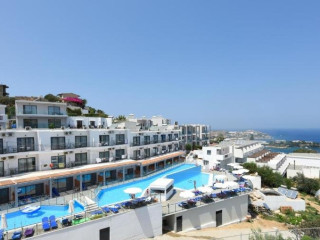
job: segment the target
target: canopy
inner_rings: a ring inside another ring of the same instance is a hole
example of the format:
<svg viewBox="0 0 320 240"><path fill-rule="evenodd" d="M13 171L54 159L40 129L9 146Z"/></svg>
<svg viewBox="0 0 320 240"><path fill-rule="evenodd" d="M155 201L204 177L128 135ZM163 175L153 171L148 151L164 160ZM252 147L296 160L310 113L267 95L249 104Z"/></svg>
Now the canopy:
<svg viewBox="0 0 320 240"><path fill-rule="evenodd" d="M245 173L248 173L250 171L246 169L238 169L240 170L236 170L232 171L232 173L237 175L241 175Z"/></svg>
<svg viewBox="0 0 320 240"><path fill-rule="evenodd" d="M74 201L72 200L69 201L69 206L68 211L69 213L73 213L74 211Z"/></svg>
<svg viewBox="0 0 320 240"><path fill-rule="evenodd" d="M238 170L233 170L232 173L236 175L242 175L243 173L243 171L241 171L242 169Z"/></svg>
<svg viewBox="0 0 320 240"><path fill-rule="evenodd" d="M7 227L8 227L5 213L4 212L1 216L1 224L0 228L3 229L7 229Z"/></svg>
<svg viewBox="0 0 320 240"><path fill-rule="evenodd" d="M233 181L228 181L224 183L227 187L227 188L236 189L234 188L239 188L239 184Z"/></svg>
<svg viewBox="0 0 320 240"><path fill-rule="evenodd" d="M183 198L190 198L195 197L195 194L191 191L184 191L179 194L179 196Z"/></svg>
<svg viewBox="0 0 320 240"><path fill-rule="evenodd" d="M243 169L243 167L239 165L236 165L232 168L237 169Z"/></svg>
<svg viewBox="0 0 320 240"><path fill-rule="evenodd" d="M136 194L142 192L142 189L135 187L131 188L128 188L124 190L125 193L130 194Z"/></svg>
<svg viewBox="0 0 320 240"><path fill-rule="evenodd" d="M228 164L226 165L228 166L232 166L230 167L239 166L239 164L237 163L230 163Z"/></svg>
<svg viewBox="0 0 320 240"><path fill-rule="evenodd" d="M215 182L214 187L219 188L221 189L229 187L224 183L217 182L219 183L216 183Z"/></svg>
<svg viewBox="0 0 320 240"><path fill-rule="evenodd" d="M203 193L210 193L214 190L210 187L207 187L203 186L205 187L200 187L197 189Z"/></svg>

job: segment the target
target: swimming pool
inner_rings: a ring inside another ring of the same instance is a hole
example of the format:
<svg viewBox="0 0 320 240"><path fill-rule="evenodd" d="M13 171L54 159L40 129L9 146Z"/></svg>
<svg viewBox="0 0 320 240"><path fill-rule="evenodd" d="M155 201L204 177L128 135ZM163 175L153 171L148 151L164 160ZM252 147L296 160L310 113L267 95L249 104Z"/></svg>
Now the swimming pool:
<svg viewBox="0 0 320 240"><path fill-rule="evenodd" d="M131 187L137 187L143 190L147 188L152 182L159 178L167 176L169 178L173 178L175 181L173 186L184 189L192 189L194 185L193 181L196 180L198 186L205 185L208 183L209 175L207 174L201 173L201 166L197 167L193 164L184 164L171 169L170 169L147 178L124 184L108 188L101 190L98 196L98 205L101 206L107 205L118 202L124 201L129 199L129 195L123 192L125 189Z"/></svg>
<svg viewBox="0 0 320 240"><path fill-rule="evenodd" d="M174 179L174 187L186 190L189 190L194 189L194 183L195 183L197 187L208 184L209 176L209 174L201 172L201 166L197 166L199 167L196 167L179 172L171 174L166 176L168 178Z"/></svg>
<svg viewBox="0 0 320 240"><path fill-rule="evenodd" d="M50 206L42 205L39 211L29 214L25 214L20 211L9 213L6 214L7 222L8 226L7 230L11 230L12 229L29 225L34 224L41 222L43 217L49 217L54 214L57 218L69 215L68 209L68 205L64 206ZM84 207L79 203L76 201L74 201L74 205L75 211L74 213L78 213L84 211Z"/></svg>

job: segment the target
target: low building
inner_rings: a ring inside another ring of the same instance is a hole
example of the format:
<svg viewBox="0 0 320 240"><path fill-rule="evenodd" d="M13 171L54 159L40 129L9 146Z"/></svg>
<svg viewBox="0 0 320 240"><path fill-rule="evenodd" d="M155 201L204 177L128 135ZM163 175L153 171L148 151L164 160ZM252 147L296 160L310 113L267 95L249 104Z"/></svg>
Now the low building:
<svg viewBox="0 0 320 240"><path fill-rule="evenodd" d="M0 105L0 130L2 130L6 129L8 121L8 117L5 112L6 105Z"/></svg>
<svg viewBox="0 0 320 240"><path fill-rule="evenodd" d="M310 178L320 178L320 154L318 153L291 153L286 155L289 162L290 166L289 164L287 171L287 176L288 178L293 177L297 175L297 173L301 173Z"/></svg>
<svg viewBox="0 0 320 240"><path fill-rule="evenodd" d="M30 101L22 100L15 100L16 118L16 127L21 129L22 128L61 128L62 126L66 126L67 120L67 114L66 109L67 105L65 103L47 102Z"/></svg>

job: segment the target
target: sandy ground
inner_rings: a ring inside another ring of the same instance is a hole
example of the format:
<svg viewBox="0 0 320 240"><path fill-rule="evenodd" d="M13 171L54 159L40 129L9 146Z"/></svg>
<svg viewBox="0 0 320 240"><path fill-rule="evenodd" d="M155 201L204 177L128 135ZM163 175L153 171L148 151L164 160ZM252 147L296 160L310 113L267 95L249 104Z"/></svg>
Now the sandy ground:
<svg viewBox="0 0 320 240"><path fill-rule="evenodd" d="M287 232L288 229L285 224L273 221L263 219L258 217L252 223L248 222L244 222L225 226L216 228L207 228L193 231L176 233L170 232L158 237L153 238L159 240L189 240L202 239L225 238L226 240L231 239L241 239L243 240L248 239L248 236L244 236L251 233L251 229L261 229L265 232L275 232L276 230L283 231L282 234L284 236L289 236L293 237L291 233ZM238 235L243 234L242 238Z"/></svg>
<svg viewBox="0 0 320 240"><path fill-rule="evenodd" d="M318 213L320 213L320 205L316 204L316 203L309 200L307 199L311 197L312 196L308 195L304 196L304 197L299 194L299 198L304 198L305 202L310 204L310 206L316 209L317 209Z"/></svg>

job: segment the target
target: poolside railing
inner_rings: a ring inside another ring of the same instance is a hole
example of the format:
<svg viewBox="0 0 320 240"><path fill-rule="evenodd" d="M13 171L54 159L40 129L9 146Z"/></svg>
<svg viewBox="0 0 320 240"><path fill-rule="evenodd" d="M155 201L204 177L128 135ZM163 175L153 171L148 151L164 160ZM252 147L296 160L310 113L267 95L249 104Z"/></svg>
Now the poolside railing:
<svg viewBox="0 0 320 240"><path fill-rule="evenodd" d="M11 238L13 232L21 230L22 234L27 228L33 228L34 230L34 235L32 236L37 236L48 233L57 231L57 230L66 228L72 228L73 225L83 224L97 219L106 218L120 213L124 213L135 209L128 208L124 208L122 207L118 209L119 213L114 213L112 212L106 213L101 209L103 208L98 207L98 211L101 211L102 214L96 214L91 211L87 211L85 210L81 212L77 213L69 214L62 217L58 217L57 216L56 221L58 224L58 229L44 232L42 228L42 223L37 223L33 224L25 225L22 226L23 222L17 223L16 227L13 228L15 229L8 230L3 233L5 233L4 240L12 239ZM67 218L73 220L72 225L67 227L62 226L62 220ZM151 202L146 204L142 206L137 206L137 208L155 204L159 203L155 201L156 202ZM82 220L78 222L77 219L75 222L75 216L79 216L81 215L82 216ZM48 216L43 216L46 217L50 217Z"/></svg>
<svg viewBox="0 0 320 240"><path fill-rule="evenodd" d="M198 201L197 200L194 206L187 208L186 208L179 206L179 202L180 203L185 201L180 201L173 203L169 203L166 205L162 205L162 214L163 216L172 214L174 213L183 211L188 210L193 208L202 206L210 204L214 204L214 203L223 201L229 199L235 198L240 196L249 194L251 191L251 189L246 189L246 191L241 192L237 193L234 195L229 196L225 198L221 198L217 197L216 198L212 198L212 201L208 202ZM203 194L189 199L193 199L197 197L203 197L209 194ZM187 201L187 200L188 199L184 200Z"/></svg>

